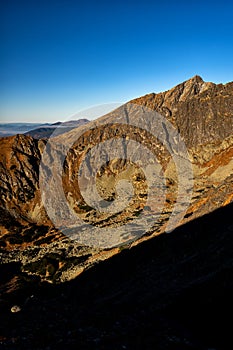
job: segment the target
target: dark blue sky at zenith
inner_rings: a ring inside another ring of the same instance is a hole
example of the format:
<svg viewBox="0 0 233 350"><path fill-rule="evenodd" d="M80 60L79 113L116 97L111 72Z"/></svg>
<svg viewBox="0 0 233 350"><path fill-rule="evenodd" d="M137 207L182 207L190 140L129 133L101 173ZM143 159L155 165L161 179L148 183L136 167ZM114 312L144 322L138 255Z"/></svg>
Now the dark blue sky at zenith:
<svg viewBox="0 0 233 350"><path fill-rule="evenodd" d="M197 74L202 76L205 81L224 82L233 81L233 1L227 1L136 1L74 1L70 0L44 1L23 1L10 0L1 2L1 16L0 20L1 40L0 73L0 122L53 122L66 119L79 110L103 103L119 102L123 103L131 99L148 93L166 90L183 81Z"/></svg>

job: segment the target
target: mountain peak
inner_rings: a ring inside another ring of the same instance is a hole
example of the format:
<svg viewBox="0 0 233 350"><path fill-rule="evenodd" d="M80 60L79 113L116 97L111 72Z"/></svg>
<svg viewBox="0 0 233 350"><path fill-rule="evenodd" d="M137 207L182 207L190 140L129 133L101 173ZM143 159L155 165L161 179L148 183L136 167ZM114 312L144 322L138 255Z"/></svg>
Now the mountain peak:
<svg viewBox="0 0 233 350"><path fill-rule="evenodd" d="M209 83L206 83L200 76L196 75L195 76L184 82L172 89L176 90L180 96L179 95L179 100L182 101L186 101L186 100L191 98L195 95L196 95L205 90L209 87Z"/></svg>
<svg viewBox="0 0 233 350"><path fill-rule="evenodd" d="M204 83L204 81L201 76L197 75L196 75L192 77L185 82L200 83Z"/></svg>

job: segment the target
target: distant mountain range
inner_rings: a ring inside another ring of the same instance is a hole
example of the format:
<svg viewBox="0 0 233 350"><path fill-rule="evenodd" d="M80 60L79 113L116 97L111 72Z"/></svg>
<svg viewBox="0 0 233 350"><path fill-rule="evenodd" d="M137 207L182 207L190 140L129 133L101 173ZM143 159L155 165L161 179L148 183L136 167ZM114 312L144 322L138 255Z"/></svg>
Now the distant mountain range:
<svg viewBox="0 0 233 350"><path fill-rule="evenodd" d="M24 134L29 135L36 139L49 138L56 129L57 129L56 135L64 133L71 130L72 128L80 126L85 124L90 121L86 119L80 119L78 120L71 120L66 122L46 123L4 123L0 124L0 138L3 137L11 136L19 134Z"/></svg>
<svg viewBox="0 0 233 350"><path fill-rule="evenodd" d="M18 134L23 134L31 130L36 129L42 127L47 127L51 125L52 124L46 123L5 123L1 123L0 126L0 137L4 137L11 136Z"/></svg>

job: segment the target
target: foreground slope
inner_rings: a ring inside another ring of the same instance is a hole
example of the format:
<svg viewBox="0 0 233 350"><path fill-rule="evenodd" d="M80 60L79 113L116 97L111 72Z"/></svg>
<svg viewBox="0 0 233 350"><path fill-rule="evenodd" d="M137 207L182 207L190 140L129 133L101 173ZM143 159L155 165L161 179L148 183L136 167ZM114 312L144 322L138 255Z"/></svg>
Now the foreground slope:
<svg viewBox="0 0 233 350"><path fill-rule="evenodd" d="M74 280L60 285L49 285L34 279L29 280L25 274L20 273L19 263L6 265L1 268L2 285L1 290L2 297L0 319L1 349L63 349L67 347L71 349L133 349L206 350L227 350L232 348L233 344L230 319L233 311L232 295L233 291L233 261L232 257L233 237L232 204L231 204L180 227L171 234L161 235L128 250L124 250L120 254L93 267ZM14 305L21 306L21 312L11 313L10 308Z"/></svg>

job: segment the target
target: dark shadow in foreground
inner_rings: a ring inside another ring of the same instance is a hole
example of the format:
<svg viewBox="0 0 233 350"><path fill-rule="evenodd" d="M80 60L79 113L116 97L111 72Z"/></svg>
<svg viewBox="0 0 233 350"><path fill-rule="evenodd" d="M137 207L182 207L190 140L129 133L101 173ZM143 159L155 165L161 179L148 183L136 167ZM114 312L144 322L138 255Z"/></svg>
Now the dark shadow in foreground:
<svg viewBox="0 0 233 350"><path fill-rule="evenodd" d="M177 349L217 349L233 349L232 324L231 319L233 312L233 220L232 212L233 203L227 206L184 225L173 232L156 237L129 250L124 250L118 255L107 261L98 264L73 281L59 285L42 284L35 280L24 281L16 290L6 294L2 286L0 343L2 349L107 349L111 350L126 349ZM1 267L5 279L18 274L18 264ZM22 308L19 313L10 313L10 307L15 304L21 304Z"/></svg>

